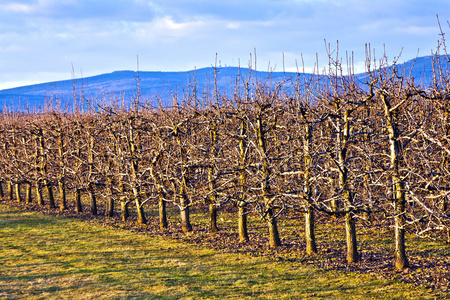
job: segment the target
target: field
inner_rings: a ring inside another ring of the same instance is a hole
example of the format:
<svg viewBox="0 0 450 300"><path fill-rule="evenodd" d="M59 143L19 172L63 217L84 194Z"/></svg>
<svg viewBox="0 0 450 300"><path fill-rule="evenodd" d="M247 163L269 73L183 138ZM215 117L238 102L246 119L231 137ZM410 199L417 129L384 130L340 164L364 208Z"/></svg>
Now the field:
<svg viewBox="0 0 450 300"><path fill-rule="evenodd" d="M0 298L5 299L239 299L296 299L307 298L330 299L426 299L446 298L446 294L395 280L384 279L380 276L327 268L319 268L298 260L277 260L270 256L214 250L206 244L202 246L172 238L117 228L102 224L94 220L54 216L0 205Z"/></svg>
<svg viewBox="0 0 450 300"><path fill-rule="evenodd" d="M361 82L356 77L338 75L343 65L330 59L330 64L337 70L324 77L311 76L305 83L295 79L275 85L237 77L236 93L231 98L217 89L199 94L194 84L183 98L174 98L171 106L155 105L139 92L140 83L137 77L137 94L129 108L117 98L84 99L83 93L74 95L73 109L49 105L42 111L22 113L13 111L0 113L0 198L3 204L1 222L1 291L4 298L106 298L209 299L213 298L294 299L310 297L332 299L419 299L450 298L450 82L446 67L439 63L440 56L434 56L436 82L425 89L403 70L387 65L387 58Z"/></svg>

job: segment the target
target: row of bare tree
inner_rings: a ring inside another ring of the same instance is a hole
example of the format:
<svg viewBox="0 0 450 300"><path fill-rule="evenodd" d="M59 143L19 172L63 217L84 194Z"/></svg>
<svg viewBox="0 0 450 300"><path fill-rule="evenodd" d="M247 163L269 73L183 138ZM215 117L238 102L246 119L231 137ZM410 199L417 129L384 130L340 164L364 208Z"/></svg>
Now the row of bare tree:
<svg viewBox="0 0 450 300"><path fill-rule="evenodd" d="M426 84L419 85L403 70L388 66L384 59L376 66L368 60L366 77L358 78L351 73L344 77L340 60L331 61L328 76L302 75L276 83L256 81L248 78L239 84L233 96L222 95L216 85L212 92L199 96L195 90L182 99L175 99L171 107L144 105L138 90L135 103L127 110L114 105L99 105L87 112L66 113L56 110L39 113L1 113L0 118L0 177L7 189L5 197L21 201L32 202L32 188L40 205L47 199L50 208L67 209L67 192L74 193L74 209L80 213L84 208L81 201L82 192L90 197L90 213L97 214L97 200L106 201L106 216L113 217L119 204L123 220L127 219L130 204L135 205L139 224L146 224L145 206L150 202L159 204L159 222L162 229L168 226L166 208L168 203L179 209L182 229L187 232L192 230L189 212L191 207L200 203L209 203L210 232L218 231L217 218L218 209L229 202L238 207L239 242L248 241L247 217L249 213L256 213L267 222L270 246L277 248L281 243L276 221L288 210L304 215L307 253L317 253L315 233L315 212L319 211L345 219L347 250L347 262L358 261L356 226L357 219L390 218L395 231L395 263L398 270L408 266L405 245L405 230L424 235L450 233L449 206L450 180L449 168L450 146L450 78L439 60L443 56L435 56L435 77ZM58 189L59 200L55 200L54 189Z"/></svg>

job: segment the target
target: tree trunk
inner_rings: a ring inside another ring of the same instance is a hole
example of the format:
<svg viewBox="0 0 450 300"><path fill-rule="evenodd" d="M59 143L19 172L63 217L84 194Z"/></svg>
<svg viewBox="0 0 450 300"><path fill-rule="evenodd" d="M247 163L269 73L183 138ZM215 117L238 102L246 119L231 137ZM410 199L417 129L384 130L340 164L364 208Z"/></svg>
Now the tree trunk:
<svg viewBox="0 0 450 300"><path fill-rule="evenodd" d="M147 222L144 211L143 206L141 202L140 188L140 184L138 181L140 177L137 153L139 138L139 134L134 130L133 126L133 122L130 118L129 123L129 135L130 139L128 143L129 145L129 149L130 157L132 158L131 163L131 180L133 185L132 189L135 200L136 207L138 216L138 220L137 223L141 225L147 224Z"/></svg>
<svg viewBox="0 0 450 300"><path fill-rule="evenodd" d="M246 138L247 130L247 124L244 118L242 118L241 121L240 135L241 135L239 142L240 157L239 168L239 182L241 190L241 194L239 198L238 205L238 222L239 242L241 243L248 242L249 240L247 221L247 212L246 193L245 195L246 187L246 172L245 167L247 159L247 152L248 150Z"/></svg>
<svg viewBox="0 0 450 300"><path fill-rule="evenodd" d="M39 181L40 180L36 181L36 186L35 184L36 189L37 201L38 205L42 206L46 203L45 202L43 198L42 192L41 185Z"/></svg>
<svg viewBox="0 0 450 300"><path fill-rule="evenodd" d="M365 184L366 196L365 194L366 199L370 199L368 205L364 205L363 219L364 218L370 225L372 222L372 218L373 204L370 189L370 177L369 175L372 169L370 162L367 162L365 167L366 173L364 176L364 186ZM368 135L365 139L369 139Z"/></svg>
<svg viewBox="0 0 450 300"><path fill-rule="evenodd" d="M138 219L137 223L141 225L147 224L147 219L146 219L144 210L140 200L140 195L139 191L137 187L134 187L133 189L133 193L135 198L136 210L137 208Z"/></svg>
<svg viewBox="0 0 450 300"><path fill-rule="evenodd" d="M345 225L347 250L347 254L346 259L349 264L359 261L359 257L357 248L357 244L356 227L352 211L348 211L345 215ZM351 195L348 190L343 192L346 199L346 204L345 209L348 210L350 209L351 199Z"/></svg>
<svg viewBox="0 0 450 300"><path fill-rule="evenodd" d="M396 122L397 122L395 114L398 107L394 110L391 109L391 104L388 98L382 93L382 100L384 104L384 109L386 120L386 124L389 136L390 150L390 170L392 174L393 196L395 217L394 218L395 242L395 266L398 271L408 267L409 263L406 254L404 218L404 214L406 209L406 199L405 195L404 184L399 173L400 148L398 139L399 134Z"/></svg>
<svg viewBox="0 0 450 300"><path fill-rule="evenodd" d="M311 182L310 184L312 158L311 151L312 131L311 127L308 122L305 122L305 133L303 137L304 169L303 180L304 178L304 189L307 199L306 209L305 216L305 227L306 249L307 254L310 255L317 253L316 241L315 236L315 224L314 211L313 207L309 204L312 200ZM302 116L306 119L305 115Z"/></svg>
<svg viewBox="0 0 450 300"><path fill-rule="evenodd" d="M14 200L14 194L13 185L11 181L8 181L7 184L7 191L9 200Z"/></svg>
<svg viewBox="0 0 450 300"><path fill-rule="evenodd" d="M330 205L331 203L331 211L334 212L338 212L341 208L341 202L337 199L332 199ZM337 180L331 175L328 179L330 185L333 189L336 188L337 184L336 183ZM336 219L337 217L337 215L332 215L332 218Z"/></svg>
<svg viewBox="0 0 450 300"><path fill-rule="evenodd" d="M186 179L184 174L183 177L181 184L179 198L180 196L180 204L181 208L180 211L181 223L182 231L186 233L192 231L192 226L190 222L189 205L189 199L187 198L186 191Z"/></svg>
<svg viewBox="0 0 450 300"><path fill-rule="evenodd" d="M136 202L138 216L138 220L137 223L141 225L143 225L147 224L147 220L145 216L145 213L143 207L137 199Z"/></svg>
<svg viewBox="0 0 450 300"><path fill-rule="evenodd" d="M44 185L46 189L49 200L49 208L52 209L56 208L56 206L54 197L52 188L50 184L47 180L44 180Z"/></svg>
<svg viewBox="0 0 450 300"><path fill-rule="evenodd" d="M331 202L331 209L333 212L337 212L340 209L339 200L335 199L332 199Z"/></svg>
<svg viewBox="0 0 450 300"><path fill-rule="evenodd" d="M239 238L239 242L241 243L248 242L249 240L247 225L247 211L245 203L241 203L238 207L239 211L238 212L238 224Z"/></svg>
<svg viewBox="0 0 450 300"><path fill-rule="evenodd" d="M60 211L63 211L67 209L67 205L66 194L65 185L63 179L59 179L58 181L60 200Z"/></svg>
<svg viewBox="0 0 450 300"><path fill-rule="evenodd" d="M65 188L64 167L65 169L64 162L64 149L63 136L61 132L58 137L58 148L60 163L61 173L58 182L60 198L60 211L66 210L67 208L66 192Z"/></svg>
<svg viewBox="0 0 450 300"><path fill-rule="evenodd" d="M187 156L186 151L182 142L179 135L179 131L178 127L174 127L174 132L176 141L180 148L180 156L182 164L182 168L181 172L182 176L180 186L178 197L179 197L180 209L180 214L182 231L186 233L192 231L192 226L190 222L190 217L189 210L190 202L187 193L188 173L189 169L186 167L187 163Z"/></svg>
<svg viewBox="0 0 450 300"><path fill-rule="evenodd" d="M186 179L184 175L181 183L180 194L180 204L181 208L180 212L181 222L182 231L186 233L192 231L192 226L190 222L189 203L189 199L187 198L186 191Z"/></svg>
<svg viewBox="0 0 450 300"><path fill-rule="evenodd" d="M16 201L20 203L21 201L22 203L22 198L20 192L20 184L18 183L16 184L15 185Z"/></svg>
<svg viewBox="0 0 450 300"><path fill-rule="evenodd" d="M268 158L267 157L266 143L265 132L263 126L262 116L260 115L257 119L257 141L259 150L263 156L262 159L262 180L261 182L262 196L264 200L264 204L267 214L267 221L269 229L269 243L270 247L277 247L281 245L281 241L279 235L277 224L272 206L272 201L269 195L271 194L271 189L269 181L270 174Z"/></svg>
<svg viewBox="0 0 450 300"><path fill-rule="evenodd" d="M122 220L123 222L127 221L129 216L128 205L129 202L122 201L120 202L121 204L121 212Z"/></svg>
<svg viewBox="0 0 450 300"><path fill-rule="evenodd" d="M77 188L75 192L75 209L76 213L81 213L83 211L81 199L81 189L79 189Z"/></svg>
<svg viewBox="0 0 450 300"><path fill-rule="evenodd" d="M109 177L108 180L108 188L109 194L106 203L105 216L108 217L113 217L114 215L114 199L115 195L113 187L113 181L112 177Z"/></svg>
<svg viewBox="0 0 450 300"><path fill-rule="evenodd" d="M180 211L181 223L182 231L186 233L192 231L192 225L190 224L190 220L189 207L186 207Z"/></svg>
<svg viewBox="0 0 450 300"><path fill-rule="evenodd" d="M312 206L307 204L306 208L305 219L305 227L306 247L306 251L308 255L311 255L317 253L316 241L315 236L315 219L314 210Z"/></svg>
<svg viewBox="0 0 450 300"><path fill-rule="evenodd" d="M106 205L105 216L108 217L114 217L115 212L114 209L114 198L111 196L109 196L107 200Z"/></svg>
<svg viewBox="0 0 450 300"><path fill-rule="evenodd" d="M269 246L272 247L277 247L281 245L281 241L279 235L279 231L278 231L276 218L274 216L273 209L269 209L268 212L268 218L269 238Z"/></svg>
<svg viewBox="0 0 450 300"><path fill-rule="evenodd" d="M353 196L350 190L348 180L348 170L346 160L347 160L348 142L350 132L349 115L350 113L347 109L344 113L344 119L343 130L337 134L337 141L340 146L338 158L339 170L339 187L341 191L345 209L347 211L345 215L347 255L347 263L351 264L358 261L358 257L356 233L356 229L352 211L351 211L353 203Z"/></svg>
<svg viewBox="0 0 450 300"><path fill-rule="evenodd" d="M215 233L219 231L219 229L217 225L217 208L215 204L211 203L209 205L209 213L210 227L209 225L210 231L211 233Z"/></svg>
<svg viewBox="0 0 450 300"><path fill-rule="evenodd" d="M26 204L30 204L32 201L32 187L31 183L27 182L26 185L26 194L25 198Z"/></svg>
<svg viewBox="0 0 450 300"><path fill-rule="evenodd" d="M212 121L210 132L210 137L212 145L210 151L210 161L208 171L208 178L210 195L209 200L209 225L210 233L215 233L219 231L217 224L217 208L216 204L217 202L216 181L215 166L217 158L217 154L218 148L217 150L218 137L217 133L216 124Z"/></svg>
<svg viewBox="0 0 450 300"><path fill-rule="evenodd" d="M94 153L95 141L94 136L91 135L90 138L88 152L88 177L89 181L88 186L88 191L90 199L90 211L92 215L97 215L97 203L96 196L94 190L94 184L95 180L94 175Z"/></svg>
<svg viewBox="0 0 450 300"><path fill-rule="evenodd" d="M160 229L163 230L168 228L167 216L166 207L166 202L163 197L163 195L161 192L159 195L159 221Z"/></svg>
<svg viewBox="0 0 450 300"><path fill-rule="evenodd" d="M158 201L159 221L159 225L161 230L164 230L168 228L167 216L166 207L166 202L164 199L164 189L162 181L161 176L159 173L155 172L156 167L161 158L161 153L156 153L156 154L152 160L150 168L150 174L152 178L156 185L158 196Z"/></svg>
<svg viewBox="0 0 450 300"><path fill-rule="evenodd" d="M40 129L38 137L36 141L37 141L38 153L40 160L40 175L42 179L43 186L45 187L49 200L49 208L52 209L56 207L52 189L50 183L46 178L47 174L47 157L45 149L44 137L44 133L42 129ZM39 188L40 197L41 203L42 206L43 204L43 198L41 189ZM39 202L39 195L38 197L38 204Z"/></svg>
<svg viewBox="0 0 450 300"><path fill-rule="evenodd" d="M88 192L90 200L90 211L91 215L95 215L94 216L98 214L97 209L97 201L95 193L93 188L90 183L89 189L88 187Z"/></svg>
<svg viewBox="0 0 450 300"><path fill-rule="evenodd" d="M399 178L394 177L393 179L397 181L394 185L394 189L395 201L394 205L395 207L395 215L394 220L395 224L394 228L395 232L395 266L397 270L402 270L410 266L406 255L405 234L404 224L405 200L405 193L403 188L403 184Z"/></svg>
<svg viewBox="0 0 450 300"><path fill-rule="evenodd" d="M347 263L351 264L352 263L357 262L359 258L357 247L357 241L356 232L355 221L353 217L351 212L347 212L345 215L346 234L347 250Z"/></svg>

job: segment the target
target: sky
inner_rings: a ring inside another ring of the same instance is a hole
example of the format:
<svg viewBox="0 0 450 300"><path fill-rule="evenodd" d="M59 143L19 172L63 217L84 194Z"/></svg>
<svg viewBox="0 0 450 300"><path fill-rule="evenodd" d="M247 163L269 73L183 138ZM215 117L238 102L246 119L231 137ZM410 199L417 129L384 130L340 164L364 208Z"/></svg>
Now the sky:
<svg viewBox="0 0 450 300"><path fill-rule="evenodd" d="M328 63L327 50L329 44L332 55L346 61L347 56L353 56L356 73L364 71L365 45L369 43L376 59L385 53L390 62L401 55L399 61L406 61L418 56L426 56L436 50L437 42L441 37L436 15L438 14L444 33L450 33L450 0L228 0L8 0L0 0L0 89L4 89L31 84L91 76L121 70L137 70L144 71L185 71L216 65L225 66L248 66L250 61L256 70L295 71L304 67L307 72L312 72L317 56L321 68Z"/></svg>

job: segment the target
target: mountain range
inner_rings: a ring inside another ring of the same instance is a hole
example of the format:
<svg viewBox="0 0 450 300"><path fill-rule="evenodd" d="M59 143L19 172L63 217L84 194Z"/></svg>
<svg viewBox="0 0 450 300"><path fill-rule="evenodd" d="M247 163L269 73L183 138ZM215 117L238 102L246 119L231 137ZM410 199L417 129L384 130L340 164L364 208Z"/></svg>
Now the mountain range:
<svg viewBox="0 0 450 300"><path fill-rule="evenodd" d="M164 105L171 105L175 96L179 99L195 94L203 96L207 93L212 94L217 88L221 94L233 95L237 86L242 89L245 82L250 78L259 82L267 82L273 86L278 83L286 80L288 86L292 79L303 80L315 75L309 74L300 74L292 72L249 71L247 68L229 67L216 68L210 67L183 72L131 71L120 71L84 78L75 78L67 80L50 82L0 90L0 108L9 110L30 111L38 111L49 105L57 105L64 110L71 109L74 102L81 104L88 101L109 104L113 103L127 105L139 96L147 101L154 103L160 102ZM397 66L407 72L407 76L411 76L425 84L431 80L433 73L433 56L426 56L410 60ZM447 67L449 63L442 55L439 60ZM362 73L355 76L358 80L363 80L366 74Z"/></svg>

